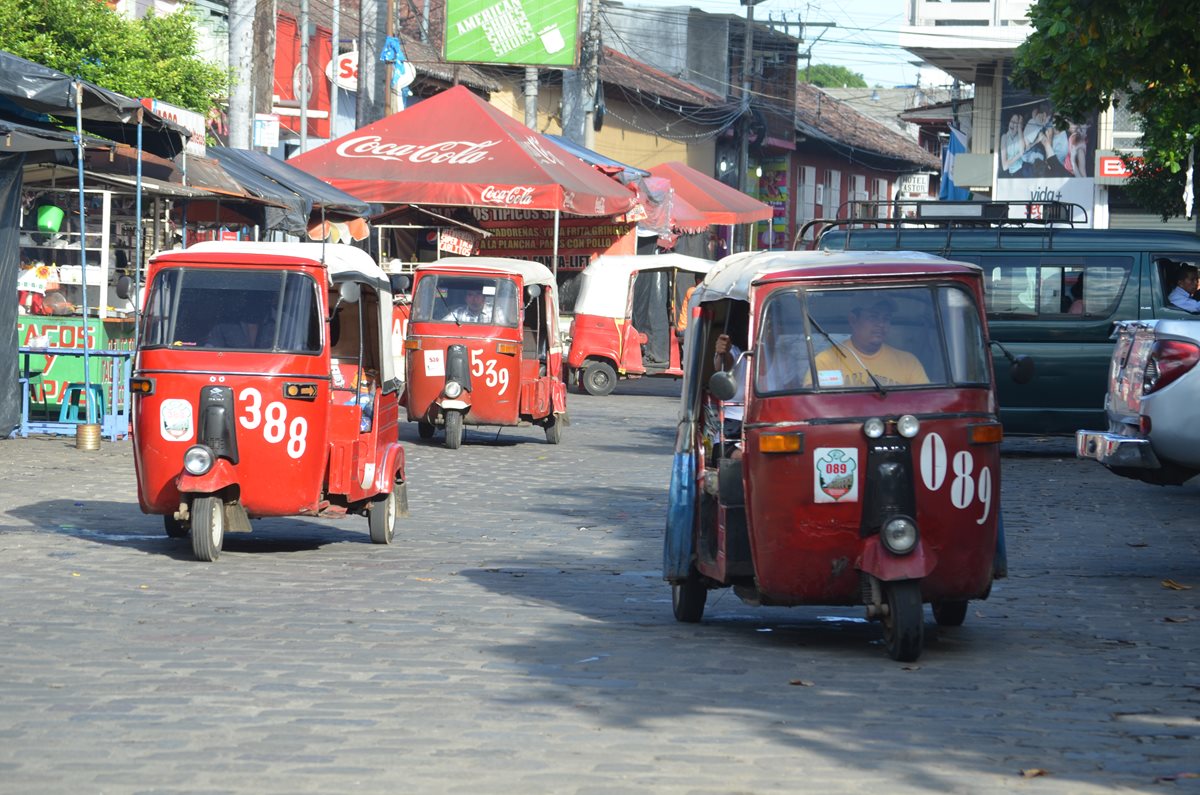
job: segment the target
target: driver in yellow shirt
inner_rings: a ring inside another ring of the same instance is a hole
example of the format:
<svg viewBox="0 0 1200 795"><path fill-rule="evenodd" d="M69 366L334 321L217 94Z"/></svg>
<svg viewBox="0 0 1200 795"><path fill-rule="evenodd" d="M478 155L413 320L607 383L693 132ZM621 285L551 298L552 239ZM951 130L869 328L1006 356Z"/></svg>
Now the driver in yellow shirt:
<svg viewBox="0 0 1200 795"><path fill-rule="evenodd" d="M919 360L911 353L892 347L885 342L895 305L890 299L883 298L868 306L856 306L849 315L851 330L850 338L817 354L815 361L819 386L827 388L873 386L868 370L883 386L929 384L929 379Z"/></svg>

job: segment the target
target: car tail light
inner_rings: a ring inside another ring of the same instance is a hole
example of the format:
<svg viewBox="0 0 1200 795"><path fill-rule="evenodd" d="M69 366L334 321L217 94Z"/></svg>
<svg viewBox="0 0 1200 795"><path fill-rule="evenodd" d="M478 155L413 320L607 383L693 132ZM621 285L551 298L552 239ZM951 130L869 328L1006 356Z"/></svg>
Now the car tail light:
<svg viewBox="0 0 1200 795"><path fill-rule="evenodd" d="M1139 415L1139 432L1142 436L1147 437L1150 435L1152 427L1151 418L1146 415Z"/></svg>
<svg viewBox="0 0 1200 795"><path fill-rule="evenodd" d="M1174 340L1157 340L1151 348L1143 376L1143 394L1148 394L1162 389L1192 369L1200 359L1200 346L1193 343Z"/></svg>

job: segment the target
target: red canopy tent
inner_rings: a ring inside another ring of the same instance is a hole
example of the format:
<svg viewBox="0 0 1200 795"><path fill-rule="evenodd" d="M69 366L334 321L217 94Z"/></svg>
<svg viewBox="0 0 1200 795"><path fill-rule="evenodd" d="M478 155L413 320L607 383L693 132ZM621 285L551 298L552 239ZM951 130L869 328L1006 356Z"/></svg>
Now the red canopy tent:
<svg viewBox="0 0 1200 795"><path fill-rule="evenodd" d="M680 162L674 161L649 168L652 175L669 179L677 196L695 208L710 224L729 225L768 220L773 217L773 208L707 175Z"/></svg>
<svg viewBox="0 0 1200 795"><path fill-rule="evenodd" d="M557 211L582 216L613 216L630 210L637 200L630 190L581 162L552 141L495 108L463 86L456 86L393 115L290 159L289 163L365 201L381 203L487 207Z"/></svg>

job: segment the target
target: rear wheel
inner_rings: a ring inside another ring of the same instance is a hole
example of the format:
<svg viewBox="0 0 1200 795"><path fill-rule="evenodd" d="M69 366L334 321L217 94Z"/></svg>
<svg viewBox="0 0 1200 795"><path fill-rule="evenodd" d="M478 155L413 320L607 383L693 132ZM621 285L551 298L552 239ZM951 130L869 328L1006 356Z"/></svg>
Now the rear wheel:
<svg viewBox="0 0 1200 795"><path fill-rule="evenodd" d="M429 439L433 437L435 433L435 426L431 423L423 421L418 421L418 434L421 439Z"/></svg>
<svg viewBox="0 0 1200 795"><path fill-rule="evenodd" d="M172 514L163 515L164 528L168 537L173 538L182 538L188 535L188 526L174 517Z"/></svg>
<svg viewBox="0 0 1200 795"><path fill-rule="evenodd" d="M562 433L562 423L553 415L548 418L545 428L547 443L555 445L561 443Z"/></svg>
<svg viewBox="0 0 1200 795"><path fill-rule="evenodd" d="M195 497L190 510L191 520L190 528L193 552L197 560L208 562L216 561L221 551L225 526L225 515L223 502L219 497Z"/></svg>
<svg viewBox="0 0 1200 795"><path fill-rule="evenodd" d="M447 448L452 449L458 449L461 444L463 433L463 417L461 412L457 411L448 411L445 416L445 443Z"/></svg>
<svg viewBox="0 0 1200 795"><path fill-rule="evenodd" d="M932 602L932 612L937 624L945 627L961 626L965 619L968 606L967 600L950 600Z"/></svg>
<svg viewBox="0 0 1200 795"><path fill-rule="evenodd" d="M677 621L687 623L697 623L702 619L705 607L707 594L707 588L694 572L681 583L672 584L672 603L674 615Z"/></svg>
<svg viewBox="0 0 1200 795"><path fill-rule="evenodd" d="M371 543L380 544L391 544L394 538L395 523L398 511L398 500L394 485L385 498L372 502L368 509L368 518Z"/></svg>
<svg viewBox="0 0 1200 795"><path fill-rule="evenodd" d="M884 638L889 656L895 660L905 662L915 661L921 654L923 646L923 629L924 619L919 580L906 580L884 584L889 613L883 618Z"/></svg>
<svg viewBox="0 0 1200 795"><path fill-rule="evenodd" d="M601 361L590 361L584 368L580 377L580 381L585 391L593 396L607 396L615 389L616 373L614 369L609 363Z"/></svg>

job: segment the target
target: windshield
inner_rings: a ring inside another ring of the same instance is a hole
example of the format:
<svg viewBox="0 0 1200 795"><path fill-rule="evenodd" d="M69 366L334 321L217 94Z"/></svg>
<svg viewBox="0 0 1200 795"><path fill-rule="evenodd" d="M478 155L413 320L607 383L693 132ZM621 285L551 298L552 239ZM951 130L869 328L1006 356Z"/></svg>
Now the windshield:
<svg viewBox="0 0 1200 795"><path fill-rule="evenodd" d="M174 268L161 271L155 279L147 299L145 320L141 337L141 347L172 347L206 349L316 353L321 351L321 319L315 281L306 275L295 271L193 268Z"/></svg>
<svg viewBox="0 0 1200 795"><path fill-rule="evenodd" d="M472 323L515 327L518 319L516 283L511 279L502 277L467 275L452 275L436 273L422 276L416 286L413 298L411 321L416 322L439 322Z"/></svg>
<svg viewBox="0 0 1200 795"><path fill-rule="evenodd" d="M968 292L954 285L917 288L778 290L765 303L756 342L755 387L760 395L798 391L880 390L935 385L982 385L990 381L984 335L975 303Z"/></svg>

